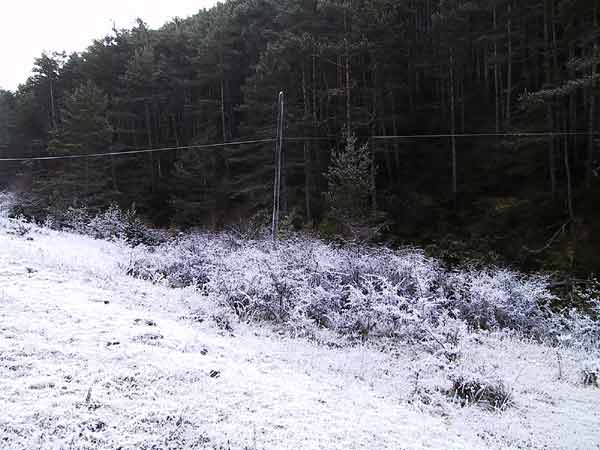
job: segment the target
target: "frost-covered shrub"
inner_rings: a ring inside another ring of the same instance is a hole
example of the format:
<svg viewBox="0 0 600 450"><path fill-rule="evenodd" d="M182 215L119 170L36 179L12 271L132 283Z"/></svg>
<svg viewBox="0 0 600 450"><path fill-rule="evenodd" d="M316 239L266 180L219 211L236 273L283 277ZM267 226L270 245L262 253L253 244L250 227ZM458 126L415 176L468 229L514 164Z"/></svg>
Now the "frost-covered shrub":
<svg viewBox="0 0 600 450"><path fill-rule="evenodd" d="M87 209L83 207L70 207L65 210L57 209L50 209L46 217L45 222L57 230L66 230L81 234L87 234L87 226L91 218Z"/></svg>
<svg viewBox="0 0 600 450"><path fill-rule="evenodd" d="M59 231L68 231L80 234L88 234L88 225L93 216L87 208L83 206L79 207L70 206L65 209L59 206L50 206L47 210L42 224L46 227Z"/></svg>
<svg viewBox="0 0 600 450"><path fill-rule="evenodd" d="M222 256L220 267L217 268L216 276L209 277L208 288L210 292L214 293L221 302L229 306L242 318L259 318L282 322L286 320L294 306L295 289L300 286L298 268L288 264L275 253L271 253L272 258L265 258L264 249L246 247ZM236 260L243 262L239 266Z"/></svg>
<svg viewBox="0 0 600 450"><path fill-rule="evenodd" d="M113 204L108 209L92 218L89 221L85 226L85 231L92 236L99 239L124 238L128 224L128 221L126 215L118 206Z"/></svg>
<svg viewBox="0 0 600 450"><path fill-rule="evenodd" d="M7 219L12 213L14 207L16 203L16 198L14 194L9 192L0 192L0 219Z"/></svg>
<svg viewBox="0 0 600 450"><path fill-rule="evenodd" d="M200 288L208 281L208 275L214 270L215 264L208 257L218 258L218 253L214 244L216 239L209 239L201 235L194 235L194 237L165 240L159 247L147 248L143 247L136 250L132 253L132 258L127 267L128 274L134 277L158 282L165 280L173 287L181 287L192 286ZM218 243L223 245L222 240ZM211 246L210 250L207 246Z"/></svg>
<svg viewBox="0 0 600 450"><path fill-rule="evenodd" d="M25 236L29 234L32 230L32 225L28 222L26 218L22 216L19 216L15 218L10 220L9 225L9 233L19 236Z"/></svg>
<svg viewBox="0 0 600 450"><path fill-rule="evenodd" d="M86 226L87 234L99 239L122 239L130 244L135 245L143 244L147 245L151 245L155 243L157 238L145 225L138 215L134 208L124 211L117 206L113 204L108 209L92 218Z"/></svg>
<svg viewBox="0 0 600 450"><path fill-rule="evenodd" d="M458 312L472 327L484 329L511 329L520 331L529 335L543 334L549 331L547 326L552 315L549 306L554 297L548 289L546 279L539 277L529 277L507 270L482 270L453 273L446 286L454 307Z"/></svg>
<svg viewBox="0 0 600 450"><path fill-rule="evenodd" d="M502 410L511 404L512 401L510 392L502 381L498 380L491 381L483 379L474 378L459 377L453 380L449 395L454 399L460 401L464 406L473 405L477 405L494 410Z"/></svg>
<svg viewBox="0 0 600 450"><path fill-rule="evenodd" d="M134 253L129 269L132 275L156 281L166 280L171 286L195 286L242 320L269 320L296 332L314 336L317 329L328 329L349 337L364 340L379 337L392 338L415 342L431 342L431 348L441 347L454 356L454 347L446 334L450 322L472 329L499 330L509 329L535 338L578 342L600 337L600 323L589 314L575 313L559 316L551 312L547 305L553 298L544 278L524 275L505 270L474 270L450 273L435 260L414 249L395 250L361 246L338 246L313 239L293 238L275 243L270 240L246 240L229 233L220 235L204 234L183 235L150 251L144 250Z"/></svg>
<svg viewBox="0 0 600 450"><path fill-rule="evenodd" d="M598 360L587 362L581 373L582 382L584 386L600 387L600 361Z"/></svg>
<svg viewBox="0 0 600 450"><path fill-rule="evenodd" d="M594 310L584 313L574 308L560 314L555 315L549 323L549 326L556 331L552 335L556 340L563 344L572 345L590 349L597 348L600 346L600 307L596 306Z"/></svg>
<svg viewBox="0 0 600 450"><path fill-rule="evenodd" d="M270 228L271 224L271 216L269 211L263 210L244 220L240 220L239 222L230 224L227 228L227 235L239 239L253 239L268 238L271 232ZM284 224L282 223L279 227L284 228Z"/></svg>
<svg viewBox="0 0 600 450"><path fill-rule="evenodd" d="M161 240L160 234L147 228L136 212L134 208L124 211L118 205L112 204L105 210L92 216L85 207L76 208L70 207L66 210L51 210L43 224L54 229L71 231L82 234L88 235L97 239L104 239L109 240L118 239L123 240L132 245L153 245Z"/></svg>

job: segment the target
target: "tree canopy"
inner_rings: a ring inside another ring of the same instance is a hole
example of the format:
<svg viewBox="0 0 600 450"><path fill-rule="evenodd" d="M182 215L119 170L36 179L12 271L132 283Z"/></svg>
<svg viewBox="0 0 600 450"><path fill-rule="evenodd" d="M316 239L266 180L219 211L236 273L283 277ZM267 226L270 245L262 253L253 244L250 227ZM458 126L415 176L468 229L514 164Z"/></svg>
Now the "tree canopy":
<svg viewBox="0 0 600 450"><path fill-rule="evenodd" d="M399 243L414 242L453 246L458 242L530 267L580 266L583 271L600 269L600 214L595 206L600 191L598 145L598 0L229 0L184 19L175 19L154 31L141 20L131 29L117 31L92 43L82 54L45 53L34 61L33 75L14 92L0 92L0 153L5 156L22 157L173 147L275 137L277 93L286 92L286 136L298 138L286 141L284 211L300 215L305 223L317 226L328 215L331 161L339 163L348 136L356 136L355 150L368 148L373 156L372 203L391 220L390 237ZM114 201L136 208L158 224L223 226L269 207L272 195L273 143L225 146L208 151L181 150L74 163L0 163L0 184L43 196L41 210L76 201L100 208ZM550 239L565 223L571 231L545 248ZM408 135L459 135L426 139L397 138ZM496 135L462 137L463 133Z"/></svg>

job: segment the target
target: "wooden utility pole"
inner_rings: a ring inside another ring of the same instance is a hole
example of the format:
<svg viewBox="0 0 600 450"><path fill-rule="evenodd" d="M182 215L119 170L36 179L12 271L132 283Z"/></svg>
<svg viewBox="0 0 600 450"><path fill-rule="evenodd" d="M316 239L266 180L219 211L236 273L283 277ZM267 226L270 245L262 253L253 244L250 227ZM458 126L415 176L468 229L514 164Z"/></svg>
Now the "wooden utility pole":
<svg viewBox="0 0 600 450"><path fill-rule="evenodd" d="M283 143L284 121L284 110L285 102L284 93L280 91L277 106L278 111L277 120L277 132L275 150L275 166L274 189L273 205L272 228L272 236L273 240L277 240L278 235L281 195L282 166L283 156Z"/></svg>

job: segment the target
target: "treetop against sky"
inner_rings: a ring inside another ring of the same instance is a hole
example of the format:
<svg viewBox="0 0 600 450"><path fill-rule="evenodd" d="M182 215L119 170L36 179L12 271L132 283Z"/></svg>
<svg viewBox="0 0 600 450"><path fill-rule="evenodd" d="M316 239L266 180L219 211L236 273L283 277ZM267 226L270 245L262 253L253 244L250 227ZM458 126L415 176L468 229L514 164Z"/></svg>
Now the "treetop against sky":
<svg viewBox="0 0 600 450"><path fill-rule="evenodd" d="M113 27L126 28L133 26L137 18L142 18L151 28L159 27L165 22L175 17L186 17L195 13L202 8L209 7L216 3L214 0L172 0L168 2L150 2L142 0L106 0L102 2L83 2L75 0L59 0L48 2L26 0L22 1L7 2L3 5L0 17L0 52L3 62L0 72L0 89L15 90L19 83L23 83L31 73L34 58L39 56L42 52L65 51L69 53L83 50L94 40L110 33Z"/></svg>

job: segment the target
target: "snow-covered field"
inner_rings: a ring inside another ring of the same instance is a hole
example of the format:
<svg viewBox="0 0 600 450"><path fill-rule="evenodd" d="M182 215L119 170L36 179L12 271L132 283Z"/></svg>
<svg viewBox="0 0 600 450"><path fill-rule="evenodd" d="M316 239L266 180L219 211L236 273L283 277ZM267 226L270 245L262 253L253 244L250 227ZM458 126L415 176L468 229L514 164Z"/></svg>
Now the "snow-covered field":
<svg viewBox="0 0 600 450"><path fill-rule="evenodd" d="M599 350L575 345L552 347L505 332L474 332L461 327L459 353L449 358L425 345L405 344L388 338L350 344L333 333L328 340L294 336L281 327L242 322L221 309L213 295L191 287L174 289L168 283L135 279L126 273L141 250L133 250L123 244L34 227L15 233L15 224L0 218L0 449L295 449L600 449L600 389L582 384L582 370L598 366ZM492 409L479 404L464 405L447 393L459 375L504 385L512 399L507 407Z"/></svg>

